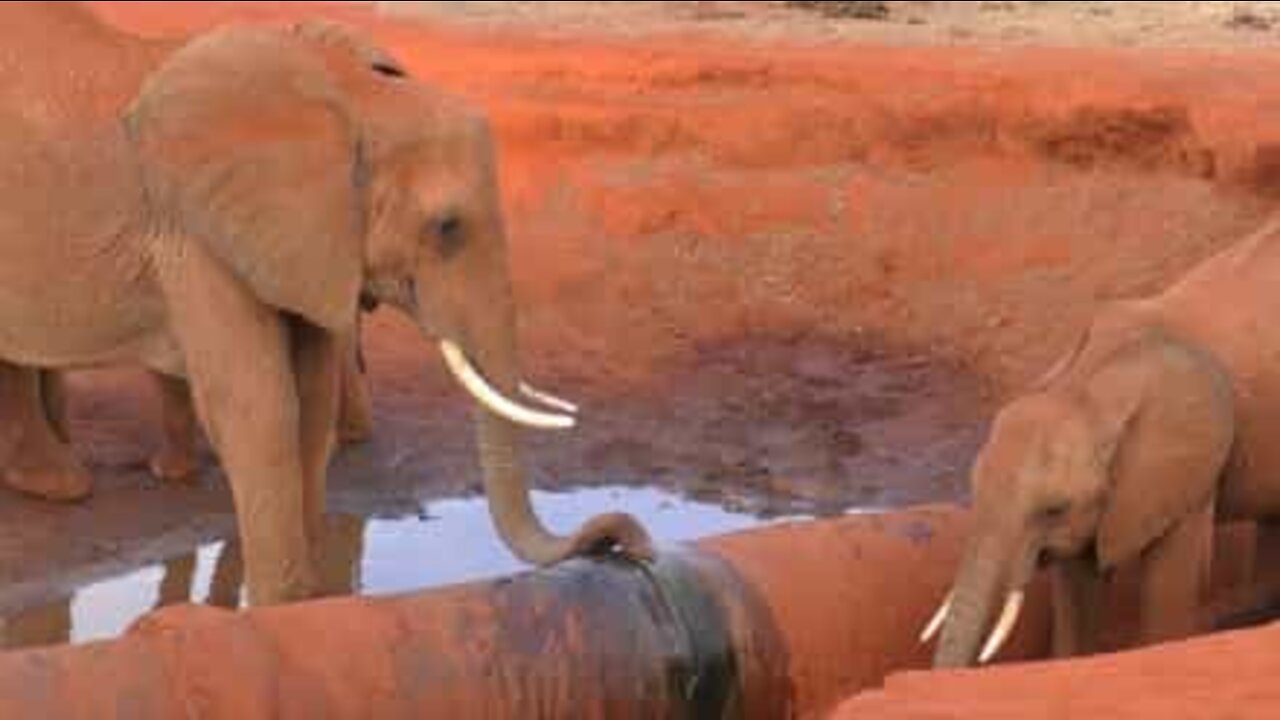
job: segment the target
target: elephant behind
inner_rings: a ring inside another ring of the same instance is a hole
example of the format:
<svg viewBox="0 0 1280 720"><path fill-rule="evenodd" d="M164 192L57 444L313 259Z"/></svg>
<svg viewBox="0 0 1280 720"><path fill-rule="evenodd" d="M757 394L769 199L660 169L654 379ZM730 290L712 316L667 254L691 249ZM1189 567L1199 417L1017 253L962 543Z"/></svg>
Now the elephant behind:
<svg viewBox="0 0 1280 720"><path fill-rule="evenodd" d="M1215 521L1255 520L1263 536L1274 533L1280 514L1280 444L1271 436L1280 423L1280 308L1280 220L1273 220L1251 235L1206 260L1160 294L1147 299L1109 304L1101 310L1079 343L1035 388L1001 409L972 470L974 527L951 593L926 629L925 640L942 629L935 666L966 665L993 657L1017 620L1025 585L1040 566L1051 568L1054 592L1054 652L1061 657L1096 650L1100 582L1119 565L1134 561L1141 575L1141 641L1152 642L1183 637L1204 628L1202 603L1207 587Z"/></svg>

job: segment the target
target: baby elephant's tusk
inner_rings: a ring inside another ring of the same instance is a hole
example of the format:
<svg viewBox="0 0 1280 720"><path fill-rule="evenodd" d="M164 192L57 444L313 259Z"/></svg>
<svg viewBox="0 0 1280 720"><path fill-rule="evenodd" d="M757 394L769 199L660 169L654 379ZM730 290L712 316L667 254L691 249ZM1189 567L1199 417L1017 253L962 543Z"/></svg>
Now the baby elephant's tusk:
<svg viewBox="0 0 1280 720"><path fill-rule="evenodd" d="M550 413L528 407L506 397L493 388L474 367L459 347L451 341L441 340L440 347L447 366L458 381L478 402L491 411L515 423L542 429L564 429L573 427L576 422L575 418L569 415Z"/></svg>
<svg viewBox="0 0 1280 720"><path fill-rule="evenodd" d="M579 409L578 405L540 390L522 381L519 385L519 389L524 395L545 405L554 409L570 414L576 414Z"/></svg>
<svg viewBox="0 0 1280 720"><path fill-rule="evenodd" d="M986 663L995 655L1004 644L1012 633L1018 619L1024 601L1024 592L1019 590L1010 593L1002 610L1001 614L982 651L979 658L979 663Z"/></svg>
<svg viewBox="0 0 1280 720"><path fill-rule="evenodd" d="M938 632L949 613L953 598L954 592L949 592L941 604L937 609L922 632L919 637L919 642L926 643L930 641L934 635Z"/></svg>

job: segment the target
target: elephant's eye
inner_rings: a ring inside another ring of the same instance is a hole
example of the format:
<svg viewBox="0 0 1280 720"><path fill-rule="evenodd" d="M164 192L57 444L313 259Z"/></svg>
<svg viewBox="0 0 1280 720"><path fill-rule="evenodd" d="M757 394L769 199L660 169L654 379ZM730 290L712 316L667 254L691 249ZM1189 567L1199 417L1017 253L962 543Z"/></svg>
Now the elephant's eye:
<svg viewBox="0 0 1280 720"><path fill-rule="evenodd" d="M404 69L390 61L379 60L372 63L371 68L377 73L389 77L398 78L402 78L406 77L406 73Z"/></svg>
<svg viewBox="0 0 1280 720"><path fill-rule="evenodd" d="M1067 515L1069 508L1069 504L1065 502L1059 502L1048 506L1042 509L1041 514L1042 518L1048 521L1053 522L1059 521Z"/></svg>
<svg viewBox="0 0 1280 720"><path fill-rule="evenodd" d="M456 255L462 248L464 244L464 234L461 220L456 214L450 213L437 218L429 225L429 232L434 240L438 254L442 259L447 260Z"/></svg>

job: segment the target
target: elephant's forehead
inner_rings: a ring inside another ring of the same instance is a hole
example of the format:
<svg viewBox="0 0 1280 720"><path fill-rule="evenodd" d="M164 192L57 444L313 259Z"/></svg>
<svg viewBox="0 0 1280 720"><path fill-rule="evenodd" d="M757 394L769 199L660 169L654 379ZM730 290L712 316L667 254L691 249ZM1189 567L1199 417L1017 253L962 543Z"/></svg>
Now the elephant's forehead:
<svg viewBox="0 0 1280 720"><path fill-rule="evenodd" d="M992 479L1007 477L1009 482L1028 471L1032 472L1053 466L1070 464L1089 439L1088 427L1082 414L1068 404L1049 400L1028 399L1014 403L1001 412L982 451L980 465Z"/></svg>
<svg viewBox="0 0 1280 720"><path fill-rule="evenodd" d="M1001 412L995 425L996 432L1018 439L1022 442L1038 441L1042 443L1051 443L1054 438L1073 439L1083 434L1087 426L1082 412L1069 400L1050 393L1042 393L1023 397L1007 405Z"/></svg>
<svg viewBox="0 0 1280 720"><path fill-rule="evenodd" d="M404 92L390 92L379 98L368 119L372 139L382 147L386 153L398 159L422 162L447 163L451 166L462 167L488 163L492 155L491 140L484 117L464 103L422 88Z"/></svg>

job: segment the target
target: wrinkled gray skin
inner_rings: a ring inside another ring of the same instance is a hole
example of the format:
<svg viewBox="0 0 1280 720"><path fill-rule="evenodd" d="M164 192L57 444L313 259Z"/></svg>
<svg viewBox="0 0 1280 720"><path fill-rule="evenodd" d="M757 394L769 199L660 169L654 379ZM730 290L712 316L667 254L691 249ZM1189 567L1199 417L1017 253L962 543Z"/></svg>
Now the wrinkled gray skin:
<svg viewBox="0 0 1280 720"><path fill-rule="evenodd" d="M198 414L228 476L235 503L251 604L264 604L311 596L317 587L312 549L324 516L325 474L336 405L339 340L352 332L362 294L410 318L428 339L453 341L498 391L514 397L519 380L515 304L510 285L491 134L484 116L457 99L409 78L388 54L339 26L311 23L285 28L226 27L192 39L146 74L120 111L87 109L84 122L67 128L43 125L24 108L0 102L0 358L11 365L60 369L131 361L189 382ZM513 424L477 408L477 442L493 521L517 556L542 565L617 543L634 556L650 554L646 532L627 514L599 515L568 538L551 535L532 513ZM113 67L150 63L149 48L94 24L87 34L110 41L88 53L52 103L99 103L114 90L85 92L85 78L101 71L110 86ZM0 25L41 8L0 5Z"/></svg>

